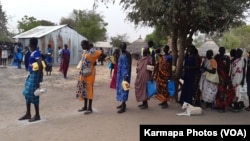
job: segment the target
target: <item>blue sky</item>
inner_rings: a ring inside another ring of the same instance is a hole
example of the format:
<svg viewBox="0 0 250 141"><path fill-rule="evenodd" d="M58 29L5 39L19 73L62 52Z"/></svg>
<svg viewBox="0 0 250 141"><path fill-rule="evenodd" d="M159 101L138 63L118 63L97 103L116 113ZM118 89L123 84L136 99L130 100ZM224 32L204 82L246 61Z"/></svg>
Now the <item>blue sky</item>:
<svg viewBox="0 0 250 141"><path fill-rule="evenodd" d="M94 0L77 0L67 1L63 0L61 1L45 0L41 1L33 0L0 0L3 10L5 11L8 18L9 19L8 26L11 31L17 32L16 25L17 25L17 21L21 19L25 15L34 17L39 20L46 20L59 24L61 17L68 17L72 13L73 9L80 10L92 10ZM129 38L128 40L131 42L139 38L140 34L143 39L147 36L146 35L152 33L153 29L149 27L144 27L140 26L136 28L134 24L126 20L126 13L122 10L120 6L117 1L114 5L110 4L107 6L110 8L106 8L104 5L100 4L98 8L96 9L98 13L104 16L104 20L109 24L106 28L107 28L107 33L109 37L113 37L118 35L122 35L126 33Z"/></svg>

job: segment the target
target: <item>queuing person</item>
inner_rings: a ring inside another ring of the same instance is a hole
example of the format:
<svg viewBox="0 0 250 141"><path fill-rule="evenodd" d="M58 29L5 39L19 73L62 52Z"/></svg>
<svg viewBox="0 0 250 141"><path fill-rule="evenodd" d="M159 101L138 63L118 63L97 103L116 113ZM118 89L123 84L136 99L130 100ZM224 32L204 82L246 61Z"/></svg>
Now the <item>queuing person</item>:
<svg viewBox="0 0 250 141"><path fill-rule="evenodd" d="M14 52L14 46L13 48L14 44L10 43L8 43L7 46L8 50L7 48L8 54L8 64L11 64L12 60L14 55L13 56Z"/></svg>
<svg viewBox="0 0 250 141"><path fill-rule="evenodd" d="M111 79L112 77L110 84L110 88L115 89L116 89L116 85L117 75L118 64L118 60L120 55L120 50L119 49L115 49L112 58L113 56L113 62L112 60L113 64L113 74L111 70Z"/></svg>
<svg viewBox="0 0 250 141"><path fill-rule="evenodd" d="M202 95L202 99L205 105L202 107L206 110L211 110L215 101L215 99L218 89L217 83L212 82L207 80L206 77L206 73L208 73L215 74L217 70L217 63L215 59L213 57L213 52L212 50L208 50L206 53L206 57L202 64L201 69L202 73L199 84Z"/></svg>
<svg viewBox="0 0 250 141"><path fill-rule="evenodd" d="M246 60L243 56L243 50L241 49L237 49L236 52L236 57L234 61L232 63L231 72L231 76L232 84L235 90L235 93L237 93L237 90L239 86L241 86L243 87L246 82L245 83L246 73ZM244 107L243 102L244 101L239 101L239 97L235 97L234 101L232 106L231 106L236 113Z"/></svg>
<svg viewBox="0 0 250 141"><path fill-rule="evenodd" d="M237 54L237 50L235 49L231 49L230 52L230 66L229 75L231 83L228 83L228 89L225 100L224 104L227 104L224 106L228 106L232 108L232 104L234 103L236 94L236 91L233 85L231 77L232 77L232 70L233 66L232 66L234 61L237 59L236 54ZM223 112L223 110L218 110L221 111Z"/></svg>
<svg viewBox="0 0 250 141"><path fill-rule="evenodd" d="M182 105L184 101L185 102L192 104L193 104L193 99L199 99L199 96L196 96L198 92L198 83L200 78L201 73L200 72L201 59L198 53L198 51L194 45L191 45L188 49L188 51L185 57L184 66L184 74L182 90L179 103ZM196 81L197 79L198 81Z"/></svg>
<svg viewBox="0 0 250 141"><path fill-rule="evenodd" d="M26 71L28 71L29 65L29 58L31 53L30 50L28 46L27 45L24 49L24 53L23 51L24 57L24 63Z"/></svg>
<svg viewBox="0 0 250 141"><path fill-rule="evenodd" d="M105 56L103 48L101 46L100 50L102 53L103 54L99 57L98 61L100 62L100 65L104 65L104 63L103 63L106 56Z"/></svg>
<svg viewBox="0 0 250 141"><path fill-rule="evenodd" d="M216 54L214 58L216 60L218 68L217 69L218 74L219 78L218 88L218 92L216 96L216 107L219 111L220 112L225 112L226 110L226 105L228 105L226 100L227 94L228 89L230 88L229 85L231 86L232 84L230 83L232 83L231 79L229 75L230 69L230 57L226 55L225 56L225 51L226 51L225 47L220 47L219 50L219 54Z"/></svg>
<svg viewBox="0 0 250 141"><path fill-rule="evenodd" d="M231 79L232 71L232 64L236 58L236 49L231 49L230 52L230 70L229 75Z"/></svg>
<svg viewBox="0 0 250 141"><path fill-rule="evenodd" d="M28 71L29 69L29 75L26 79L25 86L23 92L24 97L25 95L26 103L26 111L25 115L18 119L20 120L24 120L28 119L29 122L33 122L39 120L40 120L39 106L40 98L39 96L35 96L34 93L36 89L40 87L40 84L43 80L43 68L45 67L42 63L41 58L41 54L39 50L37 48L38 40L35 38L31 38L29 42L30 42L30 46L31 54L29 58L29 66ZM35 115L31 118L31 114L30 107L31 109L31 104L34 104L35 111ZM38 65L38 70L34 70L33 64L36 62Z"/></svg>
<svg viewBox="0 0 250 141"><path fill-rule="evenodd" d="M114 61L114 56L109 56L108 58L106 57L109 61L108 64L108 68L110 71L110 77L112 80L112 78L114 67L115 62ZM105 60L106 60L106 59L105 58Z"/></svg>
<svg viewBox="0 0 250 141"><path fill-rule="evenodd" d="M19 41L15 47L15 51L14 62L16 64L18 69L19 69L23 68L21 66L23 56L22 52L23 48L21 43Z"/></svg>
<svg viewBox="0 0 250 141"><path fill-rule="evenodd" d="M53 51L51 45L52 44L48 44L47 51L46 52L46 56L45 60L46 64L46 69L45 69L47 73L47 75L51 75L53 63Z"/></svg>
<svg viewBox="0 0 250 141"><path fill-rule="evenodd" d="M246 63L246 59L241 55L243 55L243 51L241 49L237 49L236 52L236 58L232 63L232 72L231 77L233 85L235 88L235 89L240 85L244 85L245 73Z"/></svg>
<svg viewBox="0 0 250 141"><path fill-rule="evenodd" d="M115 58L115 56L117 53L115 51L118 50L118 52L120 52L119 49L116 49L115 48L114 53L113 51L112 55L109 56L104 59L110 61L108 63L108 67L110 71L110 78L112 79L113 72L115 63L116 63L118 59Z"/></svg>
<svg viewBox="0 0 250 141"><path fill-rule="evenodd" d="M159 104L163 109L168 108L168 102L170 99L170 97L168 91L168 80L170 80L172 76L172 56L173 55L169 54L169 46L167 45L166 44L163 48L163 49L160 54L161 55L159 60L157 69L154 70L153 75L154 80L156 80L157 92L157 93L155 96L155 98L159 100L161 103Z"/></svg>
<svg viewBox="0 0 250 141"><path fill-rule="evenodd" d="M153 63L152 61L153 65L154 67L156 63L156 52L155 51L160 49L161 48L157 48L154 46L154 42L151 40L147 42L147 47L149 48L150 54L153 60L152 59ZM142 48L141 51L141 56L143 56L143 49L145 48Z"/></svg>
<svg viewBox="0 0 250 141"><path fill-rule="evenodd" d="M161 47L156 47L155 51L154 49L155 55L154 54L155 61L153 60L154 69L153 73L155 70L158 70L160 58L161 58ZM152 55L151 56L153 59Z"/></svg>
<svg viewBox="0 0 250 141"><path fill-rule="evenodd" d="M231 49L230 52L230 58L231 64L236 58L237 50L235 49ZM230 64L230 66L231 66L231 65Z"/></svg>
<svg viewBox="0 0 250 141"><path fill-rule="evenodd" d="M58 48L58 60L57 60L59 64L61 64L62 54L62 49L60 45Z"/></svg>
<svg viewBox="0 0 250 141"><path fill-rule="evenodd" d="M76 94L77 92L77 98L79 98L79 100L84 101L84 106L77 111L79 112L83 112L84 110L84 114L89 114L93 112L92 106L93 98L93 88L95 80L96 71L95 66L96 66L95 64L98 58L101 56L102 52L98 50L93 50L90 45L90 44L87 40L83 40L81 43L82 49L86 51L82 54L83 59L82 60L82 66L80 71L79 74ZM87 67L90 67L91 69L91 74L87 76L83 76L83 69Z"/></svg>
<svg viewBox="0 0 250 141"><path fill-rule="evenodd" d="M70 58L70 52L68 48L68 45L66 44L64 44L64 49L62 51L62 58L60 67L60 71L62 72L65 79L67 78L67 74L69 66Z"/></svg>
<svg viewBox="0 0 250 141"><path fill-rule="evenodd" d="M8 53L7 46L4 42L2 46L0 43L1 57L1 61L3 62L1 62L3 66L6 66L7 65Z"/></svg>
<svg viewBox="0 0 250 141"><path fill-rule="evenodd" d="M128 99L129 94L129 90L124 90L122 86L122 81L124 80L128 82L130 85L131 77L132 58L130 53L126 50L127 48L127 44L124 42L123 41L120 45L120 48L122 53L119 58L118 61L117 75L116 88L116 100L119 102L121 102L121 105L117 106L117 109L120 109L116 112L119 113L124 113L126 110L126 102Z"/></svg>
<svg viewBox="0 0 250 141"><path fill-rule="evenodd" d="M141 102L143 103L138 106L139 107L142 109L148 109L148 102L147 87L146 85L147 81L151 80L152 78L152 71L147 70L147 65L152 65L152 56L151 58L149 48L145 47L144 49L143 47L143 56L138 60L136 70L137 75L136 76L135 85L134 83L135 89L135 95L137 102Z"/></svg>

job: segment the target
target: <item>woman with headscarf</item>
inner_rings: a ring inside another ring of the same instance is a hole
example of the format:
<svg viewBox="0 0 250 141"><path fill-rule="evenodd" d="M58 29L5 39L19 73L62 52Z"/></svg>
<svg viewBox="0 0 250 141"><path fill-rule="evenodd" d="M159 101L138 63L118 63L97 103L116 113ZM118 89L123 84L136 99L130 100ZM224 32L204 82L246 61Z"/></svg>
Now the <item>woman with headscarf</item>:
<svg viewBox="0 0 250 141"><path fill-rule="evenodd" d="M162 52L161 51L161 56L160 56L157 69L154 70L153 75L153 79L156 80L157 93L155 96L155 98L159 100L161 103L159 104L163 109L168 108L168 102L170 98L168 91L168 80L170 80L172 76L172 56L173 55L169 54L169 46L167 45L165 45Z"/></svg>
<svg viewBox="0 0 250 141"><path fill-rule="evenodd" d="M95 64L97 59L101 56L102 52L98 50L95 50L91 49L90 43L86 40L83 40L81 43L82 48L84 51L84 53L82 55L82 64L78 79L77 88L76 95L77 93L77 98L82 101L84 100L84 105L81 109L77 110L80 112L84 111L84 114L89 114L93 112L92 106L93 98L93 89L95 78L96 70L95 68L96 64ZM83 73L83 69L86 68L91 68L91 72L88 76L84 76Z"/></svg>
<svg viewBox="0 0 250 141"><path fill-rule="evenodd" d="M135 94L137 102L141 102L143 103L138 106L139 107L142 109L148 109L148 100L147 89L146 82L152 79L152 71L147 70L147 65L151 65L153 64L153 60L151 56L150 55L150 51L148 47L144 47L143 50L142 57L138 60L136 70L137 75L136 76L135 85L134 83L135 89Z"/></svg>
<svg viewBox="0 0 250 141"><path fill-rule="evenodd" d="M122 86L122 82L125 81L127 81L130 85L131 77L131 72L132 58L130 53L126 50L127 46L128 45L124 42L123 41L120 45L120 48L122 53L119 57L118 62L117 74L116 89L116 99L118 102L122 102L121 105L117 106L117 109L119 109L117 113L124 113L126 110L126 102L128 99L129 94L129 90L124 90Z"/></svg>

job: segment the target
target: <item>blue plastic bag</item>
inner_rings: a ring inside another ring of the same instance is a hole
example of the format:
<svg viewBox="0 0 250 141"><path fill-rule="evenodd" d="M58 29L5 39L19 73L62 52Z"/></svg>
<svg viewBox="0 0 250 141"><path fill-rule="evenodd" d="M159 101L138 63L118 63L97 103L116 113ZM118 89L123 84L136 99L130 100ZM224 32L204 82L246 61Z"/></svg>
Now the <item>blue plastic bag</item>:
<svg viewBox="0 0 250 141"><path fill-rule="evenodd" d="M156 85L156 81L152 80L154 81L147 81L147 90L148 98L149 98L156 94L157 92Z"/></svg>
<svg viewBox="0 0 250 141"><path fill-rule="evenodd" d="M170 96L174 96L175 92L175 84L174 80L169 80L168 83L168 92Z"/></svg>
<svg viewBox="0 0 250 141"><path fill-rule="evenodd" d="M112 64L111 60L108 64L108 68L111 69L112 69Z"/></svg>

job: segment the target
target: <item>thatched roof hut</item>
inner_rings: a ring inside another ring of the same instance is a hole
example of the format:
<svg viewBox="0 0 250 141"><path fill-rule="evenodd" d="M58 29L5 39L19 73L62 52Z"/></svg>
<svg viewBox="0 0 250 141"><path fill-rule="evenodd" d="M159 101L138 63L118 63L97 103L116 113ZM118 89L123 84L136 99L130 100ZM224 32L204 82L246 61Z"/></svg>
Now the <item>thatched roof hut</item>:
<svg viewBox="0 0 250 141"><path fill-rule="evenodd" d="M210 39L206 41L202 46L198 48L199 55L203 57L207 56L206 55L206 52L209 50L213 50L214 54L214 55L218 53L219 47L213 40Z"/></svg>
<svg viewBox="0 0 250 141"><path fill-rule="evenodd" d="M142 48L147 46L147 42L145 42L140 36L138 39L133 42L129 45L127 47L127 51L128 51L133 55L139 55L141 51L141 47Z"/></svg>

